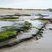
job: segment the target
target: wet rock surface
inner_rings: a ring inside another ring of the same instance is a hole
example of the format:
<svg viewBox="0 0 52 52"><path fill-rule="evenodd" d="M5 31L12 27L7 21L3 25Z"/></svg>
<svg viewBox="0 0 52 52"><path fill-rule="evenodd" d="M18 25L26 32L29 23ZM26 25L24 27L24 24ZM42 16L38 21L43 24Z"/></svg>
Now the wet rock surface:
<svg viewBox="0 0 52 52"><path fill-rule="evenodd" d="M46 26L46 30L45 27L42 35L43 35L43 38L40 39L36 41L35 38L32 39L28 41L23 42L15 46L14 46L7 48L0 49L0 52L18 52L16 51L21 52L27 52L25 51L30 52L35 52L33 51L38 52L52 52L52 30L48 30L50 29L47 27L51 27L52 24L49 25L48 23Z"/></svg>
<svg viewBox="0 0 52 52"><path fill-rule="evenodd" d="M17 36L16 38L3 42L0 43L0 48L2 48L4 46L5 47L6 46L7 47L7 46L12 46L19 43L31 39L36 36L36 40L38 40L38 37L37 36L38 36L38 34L39 34L39 37L43 36L40 34L39 33L42 33L40 32L42 30L42 28L44 28L44 25L45 25L44 23L42 24L42 23L40 23L38 25L36 25L36 28L33 28L33 27L26 32L23 32ZM38 25L40 25L39 28L37 28L38 27ZM36 24L36 23L35 23Z"/></svg>

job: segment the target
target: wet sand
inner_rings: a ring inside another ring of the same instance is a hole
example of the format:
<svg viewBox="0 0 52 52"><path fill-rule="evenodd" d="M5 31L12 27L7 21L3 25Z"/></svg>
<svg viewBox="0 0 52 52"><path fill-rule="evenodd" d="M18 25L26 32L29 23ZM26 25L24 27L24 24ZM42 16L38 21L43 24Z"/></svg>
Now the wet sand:
<svg viewBox="0 0 52 52"><path fill-rule="evenodd" d="M44 37L38 40L35 40L35 38L21 43L17 45L7 48L0 49L0 52L52 52L52 30L49 30L49 26L50 27L52 28L52 24L50 25L51 24L47 24L46 27L46 29L44 29L44 33L42 34L43 36Z"/></svg>

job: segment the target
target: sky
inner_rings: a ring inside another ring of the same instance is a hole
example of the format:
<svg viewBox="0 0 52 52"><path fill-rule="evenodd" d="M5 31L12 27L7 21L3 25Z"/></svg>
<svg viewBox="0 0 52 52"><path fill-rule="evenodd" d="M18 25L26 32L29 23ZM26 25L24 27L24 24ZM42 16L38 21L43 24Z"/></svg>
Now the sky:
<svg viewBox="0 0 52 52"><path fill-rule="evenodd" d="M9 8L17 8L30 9L43 9L52 8L52 0L0 0L0 7Z"/></svg>

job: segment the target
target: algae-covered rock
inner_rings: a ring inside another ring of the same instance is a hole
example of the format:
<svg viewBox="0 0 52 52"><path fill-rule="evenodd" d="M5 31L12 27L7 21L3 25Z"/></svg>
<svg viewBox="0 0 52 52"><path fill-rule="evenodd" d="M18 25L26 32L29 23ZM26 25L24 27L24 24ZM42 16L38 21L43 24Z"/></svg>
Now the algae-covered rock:
<svg viewBox="0 0 52 52"><path fill-rule="evenodd" d="M21 32L19 31L25 31L31 28L31 23L30 23L26 21L21 25L23 26L19 26L18 23L16 27L15 25L13 26L4 26L0 29L2 29L2 31L0 31L0 42L7 40L16 36Z"/></svg>

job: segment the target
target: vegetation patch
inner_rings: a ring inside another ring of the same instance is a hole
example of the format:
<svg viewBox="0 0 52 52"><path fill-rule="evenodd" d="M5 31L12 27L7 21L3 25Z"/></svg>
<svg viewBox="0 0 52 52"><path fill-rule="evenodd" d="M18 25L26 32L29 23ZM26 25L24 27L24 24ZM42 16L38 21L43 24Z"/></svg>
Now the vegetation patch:
<svg viewBox="0 0 52 52"><path fill-rule="evenodd" d="M4 17L0 18L0 20L9 21L17 21L13 19L19 19L19 16L10 16L8 17Z"/></svg>
<svg viewBox="0 0 52 52"><path fill-rule="evenodd" d="M7 40L11 38L14 38L16 35L16 31L2 31L4 32L0 32L0 42Z"/></svg>

